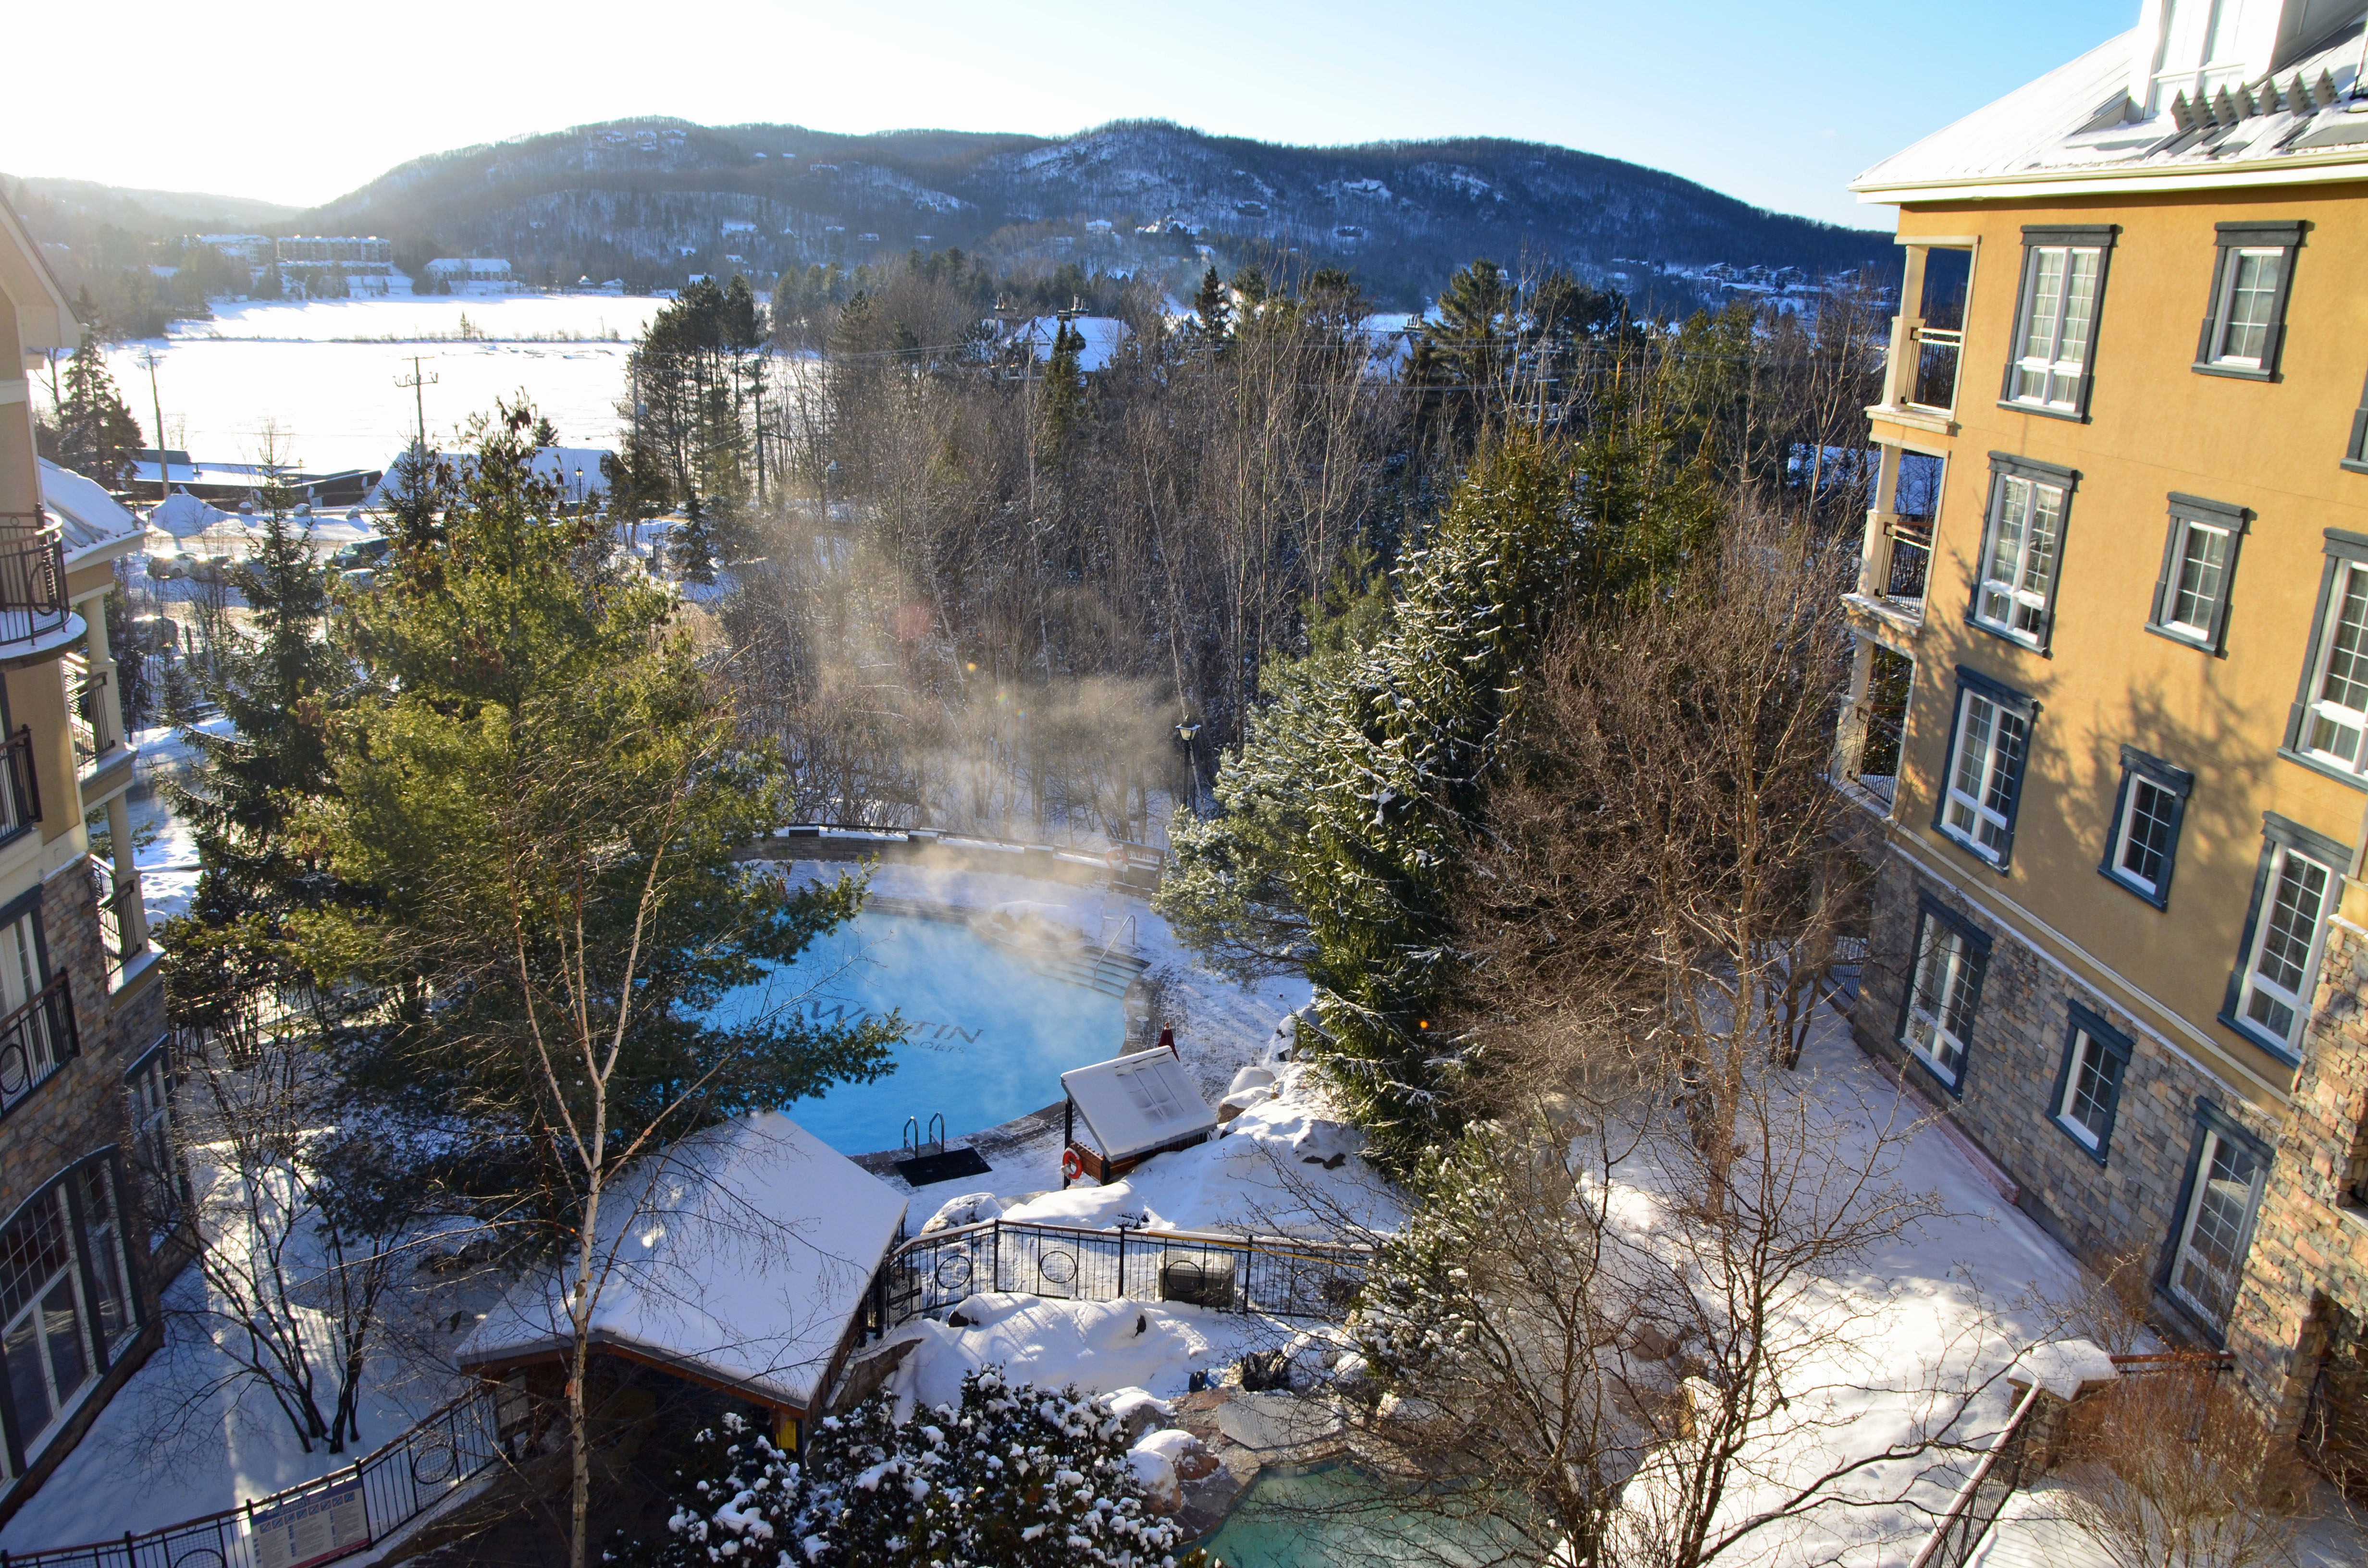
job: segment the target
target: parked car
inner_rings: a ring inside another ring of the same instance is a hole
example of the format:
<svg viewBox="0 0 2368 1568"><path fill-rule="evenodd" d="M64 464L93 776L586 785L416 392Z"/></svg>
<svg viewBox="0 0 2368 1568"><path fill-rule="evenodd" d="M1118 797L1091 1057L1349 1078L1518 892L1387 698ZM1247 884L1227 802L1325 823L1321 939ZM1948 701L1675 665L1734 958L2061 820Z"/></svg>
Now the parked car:
<svg viewBox="0 0 2368 1568"><path fill-rule="evenodd" d="M382 537L351 542L338 549L329 557L328 567L333 572L341 574L378 567L391 552L392 541Z"/></svg>

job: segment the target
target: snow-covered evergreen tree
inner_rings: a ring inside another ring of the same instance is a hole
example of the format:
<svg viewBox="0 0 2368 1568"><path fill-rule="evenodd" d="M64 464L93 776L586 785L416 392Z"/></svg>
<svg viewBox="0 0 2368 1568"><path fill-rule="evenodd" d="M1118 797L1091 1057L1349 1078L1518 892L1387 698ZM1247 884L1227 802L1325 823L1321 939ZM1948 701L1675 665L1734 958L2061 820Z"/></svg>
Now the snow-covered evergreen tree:
<svg viewBox="0 0 2368 1568"><path fill-rule="evenodd" d="M1206 949L1227 926L1272 930L1278 941L1295 937L1315 992L1322 1038L1312 1041L1372 1131L1404 1150L1433 1142L1441 1134L1440 1089L1455 1066L1455 1049L1430 1028L1451 963L1449 895L1462 845L1474 821L1523 675L1539 650L1578 541L1572 472L1543 442L1516 436L1475 464L1433 535L1398 564L1389 622L1361 649L1323 650L1274 672L1245 746L1222 767L1215 791L1228 814L1210 824L1178 818L1169 830L1176 860L1157 906L1188 939Z"/></svg>
<svg viewBox="0 0 2368 1568"><path fill-rule="evenodd" d="M796 1561L791 1527L798 1505L800 1467L736 1413L726 1413L716 1426L703 1429L694 1437L690 1457L677 1473L666 1536L649 1543L620 1542L603 1554L608 1562L636 1568L701 1568L726 1562L751 1568Z"/></svg>

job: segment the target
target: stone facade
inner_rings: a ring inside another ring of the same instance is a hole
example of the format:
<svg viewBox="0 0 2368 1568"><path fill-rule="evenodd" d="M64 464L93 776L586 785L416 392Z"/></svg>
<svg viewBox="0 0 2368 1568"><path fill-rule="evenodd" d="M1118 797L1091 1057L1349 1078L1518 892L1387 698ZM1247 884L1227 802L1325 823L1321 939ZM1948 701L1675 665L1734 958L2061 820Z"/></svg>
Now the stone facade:
<svg viewBox="0 0 2368 1568"><path fill-rule="evenodd" d="M2338 918L2328 935L2301 1067L2293 1090L2291 1113L2267 1178L2228 1343L2248 1388L2283 1431L2299 1426L2335 1324L2348 1316L2353 1325L2368 1321L2368 1212L2351 1193L2368 1169L2368 930Z"/></svg>
<svg viewBox="0 0 2368 1568"><path fill-rule="evenodd" d="M2139 1249L2156 1278L2164 1274L2179 1198L2195 1146L2198 1100L2210 1102L2268 1142L2278 1135L2260 1115L2094 988L2079 982L1985 908L1896 853L1884 863L1876 883L1868 962L1852 1019L1861 1049L1896 1064L2019 1187L2019 1205L2076 1256L2096 1265ZM1942 906L1991 942L1959 1085L1949 1086L1897 1039L1918 919L1926 898ZM2133 1042L2101 1161L2052 1114L2076 1002ZM2214 1325L2191 1323L2199 1338L2216 1338Z"/></svg>

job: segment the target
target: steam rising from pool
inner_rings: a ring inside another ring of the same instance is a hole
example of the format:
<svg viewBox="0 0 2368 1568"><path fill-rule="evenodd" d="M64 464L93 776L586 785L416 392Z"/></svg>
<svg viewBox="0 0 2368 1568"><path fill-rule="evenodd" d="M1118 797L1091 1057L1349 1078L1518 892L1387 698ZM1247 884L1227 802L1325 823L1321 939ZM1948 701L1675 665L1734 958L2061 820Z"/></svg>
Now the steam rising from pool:
<svg viewBox="0 0 2368 1568"><path fill-rule="evenodd" d="M1061 1072L1119 1054L1124 1046L1125 1016L1120 998L1041 973L954 921L868 912L814 944L793 965L726 994L710 1017L727 1023L786 1010L818 1023L851 1023L900 1009L909 1029L892 1073L872 1084L846 1084L784 1108L790 1116L843 1153L896 1148L908 1116L927 1126L933 1113L942 1113L949 1136L978 1131L1059 1101Z"/></svg>

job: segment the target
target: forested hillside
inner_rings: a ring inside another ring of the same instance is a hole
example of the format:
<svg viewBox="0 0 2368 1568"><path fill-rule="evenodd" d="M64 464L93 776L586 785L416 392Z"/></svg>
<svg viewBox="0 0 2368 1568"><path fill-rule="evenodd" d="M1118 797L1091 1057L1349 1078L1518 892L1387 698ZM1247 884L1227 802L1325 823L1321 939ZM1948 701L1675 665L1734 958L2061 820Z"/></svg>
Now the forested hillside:
<svg viewBox="0 0 2368 1568"><path fill-rule="evenodd" d="M668 119L599 124L417 160L303 217L313 231L377 233L397 239L399 260L461 252L507 256L533 282L621 278L630 289L680 284L689 272L774 271L957 245L1007 266L1032 259L1189 281L1207 263L1302 261L1351 269L1379 304L1411 309L1454 267L1478 254L1618 283L1643 306L1681 311L1702 297L1693 275L1713 264L1836 273L1887 255L1885 236L1765 211L1666 173L1563 148L1490 139L1304 149L1215 136L1162 122L1118 122L1064 139L915 131L846 137L778 124L709 129Z"/></svg>

